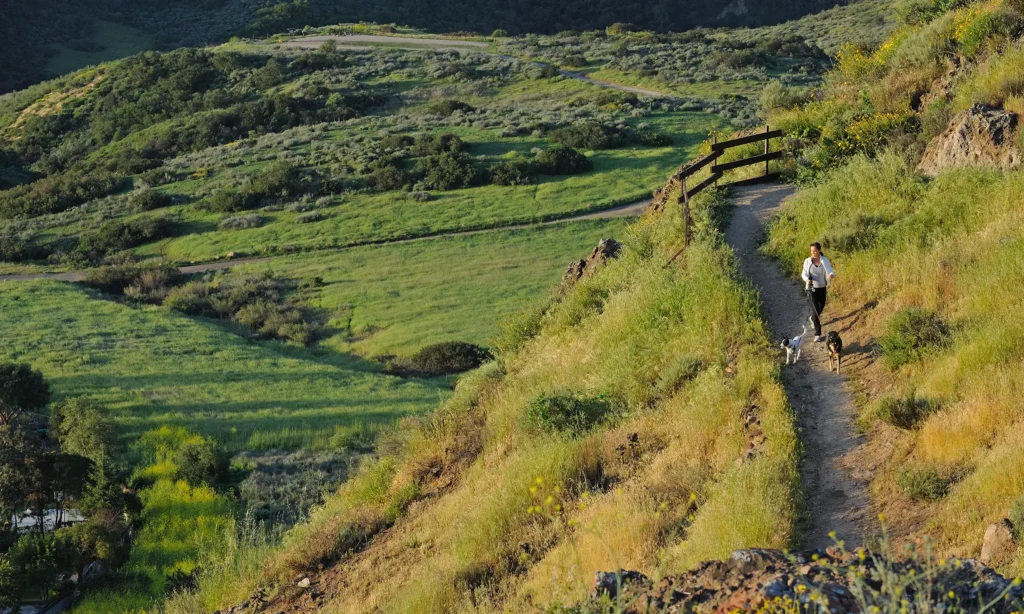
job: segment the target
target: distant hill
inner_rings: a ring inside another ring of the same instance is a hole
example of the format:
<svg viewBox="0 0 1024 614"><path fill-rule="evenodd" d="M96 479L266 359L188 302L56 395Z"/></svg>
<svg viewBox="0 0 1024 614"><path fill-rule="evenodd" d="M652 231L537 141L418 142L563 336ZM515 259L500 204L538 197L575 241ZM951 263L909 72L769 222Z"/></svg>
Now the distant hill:
<svg viewBox="0 0 1024 614"><path fill-rule="evenodd" d="M659 0L651 2L586 1L578 0L556 3L539 0L488 0L427 2L423 0L292 0L284 3L271 0L174 0L166 3L149 0L9 0L0 14L0 93L15 90L60 73L70 64L84 65L132 54L146 48L173 48L221 41L237 33L264 35L306 25L367 21L402 24L437 32L470 31L486 34L500 28L511 34L542 33L603 28L615 23L629 23L641 28L660 31L682 31L698 26L753 26L777 23L844 3L833 0L772 0L754 3L735 0L724 4L710 0ZM109 27L111 23L136 29L125 30Z"/></svg>

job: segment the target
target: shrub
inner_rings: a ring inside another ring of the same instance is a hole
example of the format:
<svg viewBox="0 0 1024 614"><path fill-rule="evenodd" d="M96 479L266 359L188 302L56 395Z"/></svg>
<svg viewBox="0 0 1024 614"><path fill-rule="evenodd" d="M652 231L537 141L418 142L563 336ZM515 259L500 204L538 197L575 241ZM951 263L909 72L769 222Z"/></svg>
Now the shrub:
<svg viewBox="0 0 1024 614"><path fill-rule="evenodd" d="M215 192L206 199L206 205L208 209L214 212L226 213L242 211L252 209L259 206L259 199L252 193L235 189L222 189Z"/></svg>
<svg viewBox="0 0 1024 614"><path fill-rule="evenodd" d="M549 175L573 175L589 172L593 167L592 162L583 154L574 148L562 145L556 145L537 154L535 161L538 172Z"/></svg>
<svg viewBox="0 0 1024 614"><path fill-rule="evenodd" d="M233 216L222 219L218 224L219 230L236 230L256 228L262 224L262 218L257 214L246 214L248 215Z"/></svg>
<svg viewBox="0 0 1024 614"><path fill-rule="evenodd" d="M509 186L520 185L525 185L531 182L533 167L529 161L515 159L497 163L488 169L488 174L492 184Z"/></svg>
<svg viewBox="0 0 1024 614"><path fill-rule="evenodd" d="M1024 539L1024 494L1022 494L1012 504L1007 516L1013 526L1014 537L1019 541Z"/></svg>
<svg viewBox="0 0 1024 614"><path fill-rule="evenodd" d="M889 367L894 369L911 362L921 360L929 349L939 346L945 341L948 331L943 321L932 311L916 308L908 308L896 313L888 323L886 333L880 337L878 342L885 360Z"/></svg>
<svg viewBox="0 0 1024 614"><path fill-rule="evenodd" d="M911 429L917 426L920 422L937 409L936 404L928 399L917 397L915 393L911 392L906 397L898 398L889 396L882 399L876 409L876 416L885 422L902 429Z"/></svg>
<svg viewBox="0 0 1024 614"><path fill-rule="evenodd" d="M211 315L213 310L210 300L210 289L208 285L201 282L194 281L171 289L164 300L162 305L173 310L190 315Z"/></svg>
<svg viewBox="0 0 1024 614"><path fill-rule="evenodd" d="M417 165L417 171L423 175L423 182L426 187L437 190L448 190L468 187L473 184L476 174L467 156L463 154L451 153L447 153L436 156L431 156L420 161Z"/></svg>
<svg viewBox="0 0 1024 614"><path fill-rule="evenodd" d="M136 210L143 211L147 211L168 206L174 202L168 194L145 188L144 189L133 192L129 198L130 205Z"/></svg>
<svg viewBox="0 0 1024 614"><path fill-rule="evenodd" d="M416 202L426 202L430 201L432 196L429 191L413 191L408 194L408 198Z"/></svg>
<svg viewBox="0 0 1024 614"><path fill-rule="evenodd" d="M543 394L531 401L527 409L527 415L531 423L545 431L561 433L577 436L584 434L605 420L611 411L612 405L609 399L603 395L591 396L570 392L550 395Z"/></svg>
<svg viewBox="0 0 1024 614"><path fill-rule="evenodd" d="M551 134L551 139L555 142L569 147L592 150L610 149L623 146L626 141L624 134L619 130L599 123L594 120L555 130Z"/></svg>
<svg viewBox="0 0 1024 614"><path fill-rule="evenodd" d="M427 111L433 114L441 115L447 117L455 113L456 111L471 112L475 110L471 105L456 100L441 100L432 102L427 105Z"/></svg>
<svg viewBox="0 0 1024 614"><path fill-rule="evenodd" d="M409 181L408 177L404 170L398 166L388 164L379 166L372 171L367 178L367 183L378 190L385 191L402 189Z"/></svg>
<svg viewBox="0 0 1024 614"><path fill-rule="evenodd" d="M225 457L211 440L202 439L198 441L187 441L181 444L174 455L173 461L177 468L175 479L184 480L194 487L198 486L215 484L225 476L227 469L227 461Z"/></svg>
<svg viewBox="0 0 1024 614"><path fill-rule="evenodd" d="M929 468L916 468L909 466L904 466L897 475L897 483L908 496L917 500L937 500L948 494L950 482L948 478L942 476L937 470Z"/></svg>
<svg viewBox="0 0 1024 614"><path fill-rule="evenodd" d="M177 222L167 217L141 217L133 219L111 221L101 225L99 229L82 235L75 251L88 260L97 260L105 256L154 240L172 235L177 228Z"/></svg>
<svg viewBox="0 0 1024 614"><path fill-rule="evenodd" d="M327 218L324 214L318 211L312 211L304 213L297 216L294 221L300 224L310 223L320 221Z"/></svg>
<svg viewBox="0 0 1024 614"><path fill-rule="evenodd" d="M461 373L479 367L483 362L493 357L485 348L469 343L454 341L433 344L423 347L409 359L408 363L411 369L430 375L440 375Z"/></svg>
<svg viewBox="0 0 1024 614"><path fill-rule="evenodd" d="M647 128L640 128L630 133L630 140L641 145L653 147L665 147L673 144L673 139L667 135L662 134Z"/></svg>
<svg viewBox="0 0 1024 614"><path fill-rule="evenodd" d="M417 156L439 155L443 153L452 153L464 151L467 147L465 142L457 136L449 133L441 133L437 134L421 134L417 135L411 144L412 153Z"/></svg>

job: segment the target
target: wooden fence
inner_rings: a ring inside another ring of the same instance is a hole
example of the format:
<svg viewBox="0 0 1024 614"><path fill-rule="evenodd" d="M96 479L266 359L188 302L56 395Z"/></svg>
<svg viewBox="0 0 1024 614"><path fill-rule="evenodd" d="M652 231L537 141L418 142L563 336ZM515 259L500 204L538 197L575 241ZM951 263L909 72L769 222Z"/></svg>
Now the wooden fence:
<svg viewBox="0 0 1024 614"><path fill-rule="evenodd" d="M772 130L766 125L763 132L718 142L716 137L709 154L685 164L674 174L673 179L681 184L681 200L684 210L684 246L672 258L669 263L675 260L691 242L691 234L692 222L689 202L692 197L708 187L717 184L726 171L757 164L764 163L764 173L758 176L738 181L731 182L727 185L738 186L770 181L779 178L779 172L769 172L769 161L782 158L781 150L771 151L770 141L783 135L782 130ZM728 148L764 141L764 153L720 164L716 162ZM687 179L710 164L711 175L690 189L687 184Z"/></svg>

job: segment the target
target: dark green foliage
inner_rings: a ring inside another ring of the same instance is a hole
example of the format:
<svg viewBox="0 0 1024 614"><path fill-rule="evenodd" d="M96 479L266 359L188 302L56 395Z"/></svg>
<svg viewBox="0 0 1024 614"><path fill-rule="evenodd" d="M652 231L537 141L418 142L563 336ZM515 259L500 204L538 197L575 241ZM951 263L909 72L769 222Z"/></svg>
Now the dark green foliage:
<svg viewBox="0 0 1024 614"><path fill-rule="evenodd" d="M768 60L767 56L763 52L753 49L741 49L730 51L720 51L711 56L711 65L734 70L754 66L763 66L767 64Z"/></svg>
<svg viewBox="0 0 1024 614"><path fill-rule="evenodd" d="M371 186L381 191L396 190L404 188L409 183L409 177L402 166L401 159L396 157L385 157L375 161L370 165L371 171L367 178L367 183Z"/></svg>
<svg viewBox="0 0 1024 614"><path fill-rule="evenodd" d="M146 188L133 192L129 198L129 201L134 209L140 211L147 211L168 206L174 203L172 199L168 194Z"/></svg>
<svg viewBox="0 0 1024 614"><path fill-rule="evenodd" d="M316 18L317 13L307 0L293 0L289 2L280 2L259 10L256 15L256 19L245 29L244 34L263 36L284 31L291 27L300 27L311 23Z"/></svg>
<svg viewBox="0 0 1024 614"><path fill-rule="evenodd" d="M463 102L455 100L439 100L428 104L426 108L429 113L445 116L450 116L457 111L472 112L475 108Z"/></svg>
<svg viewBox="0 0 1024 614"><path fill-rule="evenodd" d="M117 455L117 438L116 429L105 408L96 401L81 397L74 397L57 404L52 409L50 419L51 428L59 441L63 451L88 458L98 465L105 465L115 460Z"/></svg>
<svg viewBox="0 0 1024 614"><path fill-rule="evenodd" d="M322 503L325 495L344 481L347 473L346 456L325 453L315 455L305 452L287 454L273 454L251 455L243 452L242 462L251 467L250 472L238 486L239 495L246 503L248 512L260 521L284 522L290 524L299 520L312 508ZM371 438L369 450L373 449Z"/></svg>
<svg viewBox="0 0 1024 614"><path fill-rule="evenodd" d="M921 360L927 352L945 343L949 332L945 323L932 311L916 308L907 308L894 315L888 323L886 332L878 340L885 362L894 369L908 363Z"/></svg>
<svg viewBox="0 0 1024 614"><path fill-rule="evenodd" d="M124 176L101 172L86 174L67 172L43 178L31 183L0 191L0 217L9 219L18 217L33 216L63 211L93 199L108 195L121 189L124 184Z"/></svg>
<svg viewBox="0 0 1024 614"><path fill-rule="evenodd" d="M41 411L50 401L50 389L41 372L33 369L26 363L0 363L0 426L9 425L20 415L24 413L33 413Z"/></svg>
<svg viewBox="0 0 1024 614"><path fill-rule="evenodd" d="M227 459L211 440L204 439L200 441L187 441L181 444L174 454L173 461L177 468L175 479L184 480L193 486L212 485L222 481L227 471Z"/></svg>
<svg viewBox="0 0 1024 614"><path fill-rule="evenodd" d="M141 217L132 219L111 221L103 224L99 229L82 234L75 252L82 258L92 261L98 261L104 257L154 240L173 235L178 225L173 219L165 217Z"/></svg>
<svg viewBox="0 0 1024 614"><path fill-rule="evenodd" d="M89 286L110 294L124 294L128 288L135 287L145 291L149 294L159 294L176 283L179 276L178 270L174 267L163 265L147 265L126 262L89 269L83 283Z"/></svg>
<svg viewBox="0 0 1024 614"><path fill-rule="evenodd" d="M629 136L630 140L635 143L646 146L655 147L665 147L673 144L673 139L666 135L657 132L647 127L635 129Z"/></svg>
<svg viewBox="0 0 1024 614"><path fill-rule="evenodd" d="M527 410L527 415L531 423L545 431L568 434L572 436L581 436L604 421L612 409L612 404L607 397L600 395L588 395L572 392L551 395L543 394L531 401Z"/></svg>
<svg viewBox="0 0 1024 614"><path fill-rule="evenodd" d="M937 470L929 468L916 468L909 466L904 466L897 475L897 483L909 497L919 500L938 500L948 494L951 480L943 476Z"/></svg>
<svg viewBox="0 0 1024 614"><path fill-rule="evenodd" d="M32 260L44 260L52 251L37 244L29 233L6 232L0 232L0 261L17 262Z"/></svg>
<svg viewBox="0 0 1024 614"><path fill-rule="evenodd" d="M514 186L515 185L526 185L531 181L534 168L530 161L519 159L514 159L493 164L488 170L490 182L496 185Z"/></svg>
<svg viewBox="0 0 1024 614"><path fill-rule="evenodd" d="M927 399L918 397L912 392L904 397L885 397L879 403L876 410L876 415L883 421L903 429L912 429L928 416L937 410L937 404Z"/></svg>
<svg viewBox="0 0 1024 614"><path fill-rule="evenodd" d="M422 156L439 155L445 153L453 153L465 151L467 147L464 141L457 136L449 133L439 133L437 134L418 134L410 144L413 155Z"/></svg>
<svg viewBox="0 0 1024 614"><path fill-rule="evenodd" d="M258 173L239 189L228 188L217 191L205 200L206 207L212 211L226 213L243 211L297 196L303 189L303 177L298 168L288 162L276 162Z"/></svg>
<svg viewBox="0 0 1024 614"><path fill-rule="evenodd" d="M595 121L590 121L555 130L549 137L557 143L574 148L592 150L610 149L624 146L627 141L624 133L616 128L604 125Z"/></svg>
<svg viewBox="0 0 1024 614"><path fill-rule="evenodd" d="M449 190L468 187L474 183L476 176L476 172L467 156L460 153L446 153L436 156L430 156L419 161L416 168L417 172L423 176L423 183L428 189L441 190Z"/></svg>
<svg viewBox="0 0 1024 614"><path fill-rule="evenodd" d="M259 206L259 197L251 192L229 188L218 190L206 199L206 206L212 211L222 213L232 213L251 209Z"/></svg>
<svg viewBox="0 0 1024 614"><path fill-rule="evenodd" d="M549 175L570 175L581 174L592 170L593 164L586 156L574 148L561 145L556 145L537 154L535 161L538 172Z"/></svg>
<svg viewBox="0 0 1024 614"><path fill-rule="evenodd" d="M454 341L448 341L425 346L409 359L408 364L412 370L429 375L441 375L461 373L479 367L483 362L492 358L490 352L484 348L470 343Z"/></svg>

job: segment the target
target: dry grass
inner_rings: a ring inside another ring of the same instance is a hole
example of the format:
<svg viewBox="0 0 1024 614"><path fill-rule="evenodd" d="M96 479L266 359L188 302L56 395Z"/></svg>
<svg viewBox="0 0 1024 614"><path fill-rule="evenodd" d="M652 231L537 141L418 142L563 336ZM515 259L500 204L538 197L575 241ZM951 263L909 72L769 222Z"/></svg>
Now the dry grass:
<svg viewBox="0 0 1024 614"><path fill-rule="evenodd" d="M861 320L855 334L870 340L882 334L890 317L907 306L934 310L953 330L947 344L927 350L923 358L889 372L878 363L859 372L864 378L883 382L865 390L865 409L884 393L902 395L911 391L940 405L918 428L893 435L891 427L873 427L871 436L891 441L872 492L901 502L892 508L906 517L891 520L906 527L920 521L910 534L930 533L948 553L977 556L986 526L1006 516L1013 502L1024 494L1024 462L1021 455L1024 427L1024 369L1020 368L1024 357L1024 297L1012 290L1024 265L1024 210L1018 197L1024 187L1024 174L979 170L950 171L928 184L920 182L899 156L886 155L877 160L857 159L834 173L820 186L802 192L772 230L768 250L794 267L803 257L806 243L820 238L841 276L836 290L837 312L861 312L864 305L877 305ZM911 503L893 485L894 476L903 465L963 478L950 484L950 495L936 503ZM1013 560L999 562L1006 572L1020 573L1024 559L1020 551ZM842 240L851 232L862 233L860 244ZM866 217L876 221L865 228Z"/></svg>

